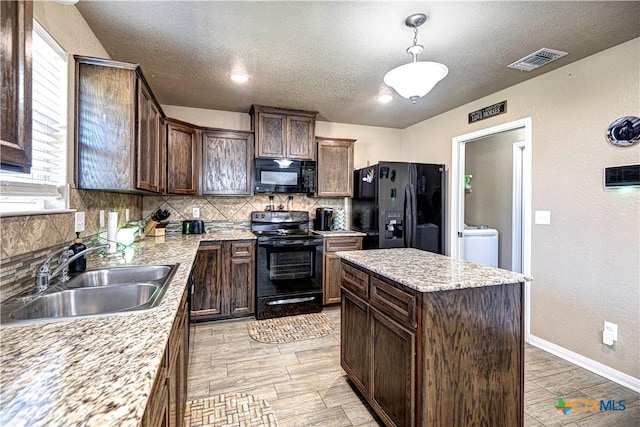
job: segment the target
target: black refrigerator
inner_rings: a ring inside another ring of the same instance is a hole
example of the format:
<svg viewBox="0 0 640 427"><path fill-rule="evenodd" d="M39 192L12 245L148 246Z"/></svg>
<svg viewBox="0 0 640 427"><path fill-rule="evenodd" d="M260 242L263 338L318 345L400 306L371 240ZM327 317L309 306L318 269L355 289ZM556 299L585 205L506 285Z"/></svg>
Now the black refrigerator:
<svg viewBox="0 0 640 427"><path fill-rule="evenodd" d="M445 166L440 164L427 164L396 162L380 162L380 163L354 171L354 189L352 202L351 229L366 233L363 243L363 249L392 248L410 247L442 254L445 248L445 233L446 181Z"/></svg>

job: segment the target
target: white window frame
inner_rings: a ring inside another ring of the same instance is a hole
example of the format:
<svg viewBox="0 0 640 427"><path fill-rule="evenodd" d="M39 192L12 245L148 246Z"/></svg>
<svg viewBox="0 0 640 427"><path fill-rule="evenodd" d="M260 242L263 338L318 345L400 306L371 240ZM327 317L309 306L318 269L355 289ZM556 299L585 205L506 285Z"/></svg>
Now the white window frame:
<svg viewBox="0 0 640 427"><path fill-rule="evenodd" d="M60 90L65 98L64 105L60 105L60 110L64 115L60 120L63 125L61 132L61 138L63 145L59 158L62 163L58 182L48 183L44 181L34 180L31 173L25 174L0 171L0 217L58 213L74 211L69 208L69 192L68 153L69 145L67 128L69 124L69 95L68 91L69 79L68 55L37 21L33 20L33 27L34 39L38 36L46 42L64 61L63 67L65 76L61 82L62 86Z"/></svg>

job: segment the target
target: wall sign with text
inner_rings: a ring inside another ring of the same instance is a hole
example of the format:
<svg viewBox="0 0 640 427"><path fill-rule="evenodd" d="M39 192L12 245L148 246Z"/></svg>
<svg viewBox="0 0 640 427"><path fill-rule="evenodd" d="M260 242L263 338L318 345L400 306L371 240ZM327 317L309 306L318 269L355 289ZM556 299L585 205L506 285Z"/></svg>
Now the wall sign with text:
<svg viewBox="0 0 640 427"><path fill-rule="evenodd" d="M502 114L506 112L507 104L507 100L500 102L469 113L468 119L468 123L470 124L484 119Z"/></svg>

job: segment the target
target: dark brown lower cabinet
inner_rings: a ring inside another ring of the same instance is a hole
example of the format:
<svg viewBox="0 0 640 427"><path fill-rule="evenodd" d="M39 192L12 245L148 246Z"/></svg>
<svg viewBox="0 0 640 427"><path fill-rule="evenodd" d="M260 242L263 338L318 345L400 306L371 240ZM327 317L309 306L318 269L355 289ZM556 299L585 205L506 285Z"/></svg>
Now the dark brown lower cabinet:
<svg viewBox="0 0 640 427"><path fill-rule="evenodd" d="M229 285L229 315L233 317L251 315L254 313L255 298L254 271L254 257L255 245L251 242L230 242L229 276L227 281Z"/></svg>
<svg viewBox="0 0 640 427"><path fill-rule="evenodd" d="M255 266L255 241L234 240L221 242L213 241L205 241L201 242L192 270L192 293L191 316L193 321L213 320L231 317L239 317L254 314L255 296L254 270Z"/></svg>
<svg viewBox="0 0 640 427"><path fill-rule="evenodd" d="M340 251L358 250L362 249L362 237L346 237L324 236L323 241L323 305L340 304L340 286L342 269L340 258L335 255L335 252Z"/></svg>
<svg viewBox="0 0 640 427"><path fill-rule="evenodd" d="M342 366L358 389L365 395L369 394L370 355L369 344L369 338L366 331L369 331L369 321L368 308L367 304L347 291L343 290L342 294L341 317L341 326L344 330L351 331L363 331L359 334L348 334L348 339L343 339L341 343L341 356Z"/></svg>
<svg viewBox="0 0 640 427"><path fill-rule="evenodd" d="M522 306L523 284L518 283L434 292L419 292L342 260L341 366L386 426L522 426L524 414L524 352Z"/></svg>
<svg viewBox="0 0 640 427"><path fill-rule="evenodd" d="M222 283L224 266L223 263L223 247L222 243L216 242L202 242L199 247L192 269L192 287L191 320L212 319L223 317L222 292Z"/></svg>
<svg viewBox="0 0 640 427"><path fill-rule="evenodd" d="M386 415L388 424L400 426L413 426L414 391L415 334L397 324L381 313L372 308L370 314L371 348L372 368L371 397L372 405L377 408L379 413Z"/></svg>
<svg viewBox="0 0 640 427"><path fill-rule="evenodd" d="M183 425L187 392L188 364L188 354L189 348L188 337L189 329L187 298L188 294L185 289L177 315L174 321L167 345L164 353L162 365L158 373L143 417L142 426L147 427L156 427L161 426L174 427Z"/></svg>

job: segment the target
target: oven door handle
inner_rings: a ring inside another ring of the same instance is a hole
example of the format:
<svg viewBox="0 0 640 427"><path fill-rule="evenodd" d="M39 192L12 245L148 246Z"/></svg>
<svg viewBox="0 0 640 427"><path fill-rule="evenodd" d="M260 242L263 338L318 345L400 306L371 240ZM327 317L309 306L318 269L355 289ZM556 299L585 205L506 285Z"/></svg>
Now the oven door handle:
<svg viewBox="0 0 640 427"><path fill-rule="evenodd" d="M270 306L289 304L308 302L312 301L316 298L314 297L299 297L301 298L296 298L284 299L268 301L266 304Z"/></svg>

